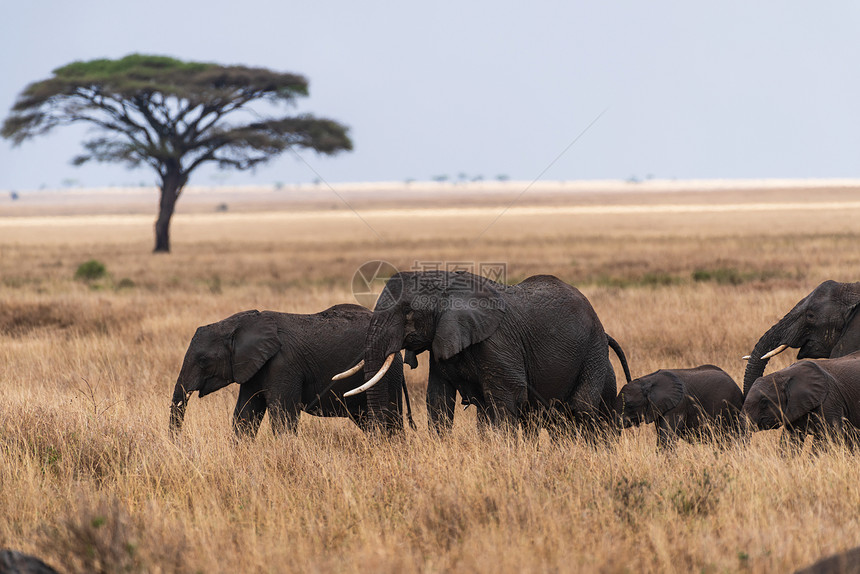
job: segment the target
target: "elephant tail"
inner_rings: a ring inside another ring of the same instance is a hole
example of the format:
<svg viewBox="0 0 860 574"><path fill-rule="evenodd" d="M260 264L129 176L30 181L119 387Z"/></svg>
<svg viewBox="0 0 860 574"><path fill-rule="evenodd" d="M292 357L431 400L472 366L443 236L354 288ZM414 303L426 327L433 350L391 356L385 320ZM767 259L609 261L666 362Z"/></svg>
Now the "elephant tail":
<svg viewBox="0 0 860 574"><path fill-rule="evenodd" d="M609 346L615 352L619 359L623 368L627 383L631 382L631 377L626 357L619 343L612 337L607 333L606 335Z"/></svg>
<svg viewBox="0 0 860 574"><path fill-rule="evenodd" d="M411 408L411 403L409 397L405 376L403 376L402 381L402 386L405 399L407 414L407 419L409 424L413 431L417 431L417 427L413 420Z"/></svg>

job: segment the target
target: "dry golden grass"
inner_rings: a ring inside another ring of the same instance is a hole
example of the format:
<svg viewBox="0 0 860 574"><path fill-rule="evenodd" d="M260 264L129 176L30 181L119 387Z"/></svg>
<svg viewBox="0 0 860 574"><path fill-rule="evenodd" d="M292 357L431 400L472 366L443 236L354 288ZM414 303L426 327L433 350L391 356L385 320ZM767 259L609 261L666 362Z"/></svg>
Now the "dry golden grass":
<svg viewBox="0 0 860 574"><path fill-rule="evenodd" d="M256 441L234 445L228 422L237 391L235 386L191 402L181 441L167 439L168 404L184 351L196 327L248 308L311 312L352 299L349 280L360 263L380 257L406 269L416 260L506 261L510 279L551 272L584 290L610 333L625 347L634 377L660 368L715 363L741 381L744 364L740 359L769 325L823 279L856 280L860 274L857 208L845 210L615 214L580 216L507 213L477 242L473 237L504 209L499 200L478 218L369 216L384 238L382 242L358 220L314 210L304 218L238 216L221 220L176 217L172 255L150 256L151 222L80 226L70 219L0 231L0 545L38 554L65 571L258 572L540 571L649 572L725 571L784 572L860 543L860 457L837 447L817 456L782 457L776 432L758 433L746 447L681 443L673 453L657 453L652 429L627 431L612 446L595 448L577 439L553 445L545 435L537 445L476 438L473 409L458 413L451 440L431 440L422 406L427 363L408 375L419 431L391 441L365 437L347 420L303 417L298 435L274 439L265 424ZM111 276L88 284L72 279L78 264L92 257L105 263ZM673 195L676 204L702 203L700 195ZM714 193L713 202L742 202L745 198ZM788 352L772 361L773 369L789 364ZM830 194L828 201L852 199L848 194Z"/></svg>

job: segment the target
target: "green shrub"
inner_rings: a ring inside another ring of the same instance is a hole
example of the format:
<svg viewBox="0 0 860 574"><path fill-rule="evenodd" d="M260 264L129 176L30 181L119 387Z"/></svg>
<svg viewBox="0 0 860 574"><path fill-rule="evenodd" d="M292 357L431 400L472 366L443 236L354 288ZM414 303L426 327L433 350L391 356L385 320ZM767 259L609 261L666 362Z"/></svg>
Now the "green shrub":
<svg viewBox="0 0 860 574"><path fill-rule="evenodd" d="M116 290L126 289L130 289L136 286L135 282L129 278L122 278L115 286Z"/></svg>
<svg viewBox="0 0 860 574"><path fill-rule="evenodd" d="M637 277L620 277L603 275L596 277L593 281L596 285L604 287L626 288L639 287L649 287L653 288L671 286L681 284L683 280L679 277L665 272L647 272L642 275Z"/></svg>
<svg viewBox="0 0 860 574"><path fill-rule="evenodd" d="M717 268L715 269L697 269L692 273L692 277L695 282L705 282L710 281L722 285L739 285L754 278L754 273L742 273L734 268Z"/></svg>
<svg viewBox="0 0 860 574"><path fill-rule="evenodd" d="M89 281L99 280L107 275L107 270L105 265L99 261L94 259L91 259L79 265L75 273L74 277L76 280Z"/></svg>

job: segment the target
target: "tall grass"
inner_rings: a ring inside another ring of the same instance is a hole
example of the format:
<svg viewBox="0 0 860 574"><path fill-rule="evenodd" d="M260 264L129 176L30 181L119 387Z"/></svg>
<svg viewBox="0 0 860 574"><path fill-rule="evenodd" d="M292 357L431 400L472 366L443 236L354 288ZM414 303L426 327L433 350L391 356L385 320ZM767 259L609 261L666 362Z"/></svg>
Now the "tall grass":
<svg viewBox="0 0 860 574"><path fill-rule="evenodd" d="M88 245L72 253L47 231L39 244L0 244L0 545L34 553L67 572L158 572L641 571L652 572L723 571L784 572L811 562L821 555L860 544L858 455L836 446L817 455L784 456L775 431L756 434L748 445L680 444L671 452L657 452L652 428L629 430L605 446L570 438L554 443L544 434L536 445L476 435L473 409L457 412L453 436L441 441L428 435L423 403L427 363L407 373L419 430L391 440L365 436L346 420L303 416L297 436L273 437L265 423L256 441L233 442L228 421L238 392L235 385L203 399L192 398L181 438L174 443L167 436L168 400L193 329L248 307L310 313L350 299L349 283L358 264L378 256L406 269L415 259L506 261L512 279L547 271L582 288L608 330L625 348L634 377L662 368L715 363L740 381L745 364L740 360L766 328L823 279L854 280L860 271L857 234L830 235L818 227L763 234L752 227L727 234L706 215L691 223L686 215L680 232L654 234L652 218L627 216L619 230L601 234L588 227L510 225L504 237L466 246L445 227L424 229L418 239L405 226L381 244L373 240L351 244L321 228L299 245L279 239L232 235L229 241L177 241L173 256L150 256L148 240L117 245ZM114 281L96 286L73 280L76 266L91 258L104 262ZM778 214L758 213L762 225L785 226ZM771 369L791 363L787 352L771 361Z"/></svg>

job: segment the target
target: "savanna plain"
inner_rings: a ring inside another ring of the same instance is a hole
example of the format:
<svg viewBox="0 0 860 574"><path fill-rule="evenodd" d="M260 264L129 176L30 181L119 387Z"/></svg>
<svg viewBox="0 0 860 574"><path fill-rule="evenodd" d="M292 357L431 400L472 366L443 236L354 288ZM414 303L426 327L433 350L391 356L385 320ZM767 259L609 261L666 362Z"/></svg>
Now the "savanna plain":
<svg viewBox="0 0 860 574"><path fill-rule="evenodd" d="M427 361L406 374L418 430L390 439L364 435L348 420L303 416L296 436L273 437L265 420L257 439L234 443L229 422L237 394L236 385L190 403L181 437L173 442L167 432L170 395L194 329L245 309L311 313L353 299L351 282L361 263L381 259L408 270L417 262L505 262L508 283L539 273L554 274L585 292L609 333L624 347L634 378L662 368L717 364L741 382L745 355L764 331L825 278L852 282L860 278L860 209L857 188L803 189L734 191L525 194L505 212L517 194L480 194L463 205L430 197L410 207L408 188L394 207L366 196L349 198L354 212L337 201L300 207L275 204L218 212L201 203L180 207L173 224L173 253L151 255L153 201L144 209L94 215L60 213L41 207L18 217L7 205L0 221L0 546L35 554L64 572L579 572L786 572L860 543L860 455L835 445L818 454L782 455L778 430L756 433L748 445L682 442L670 452L657 452L653 428L625 430L618 439L596 446L575 436L555 443L544 432L537 443L476 434L474 408L456 412L453 435L441 441L428 433L424 408ZM77 266L92 258L106 265L106 276L76 280ZM772 359L769 370L790 365L792 352ZM624 376L613 356L619 388Z"/></svg>

